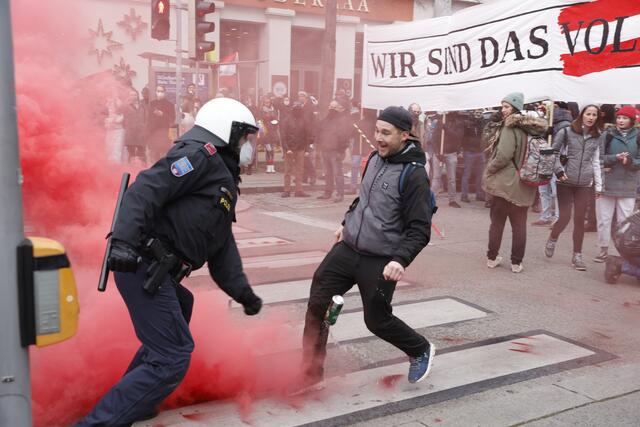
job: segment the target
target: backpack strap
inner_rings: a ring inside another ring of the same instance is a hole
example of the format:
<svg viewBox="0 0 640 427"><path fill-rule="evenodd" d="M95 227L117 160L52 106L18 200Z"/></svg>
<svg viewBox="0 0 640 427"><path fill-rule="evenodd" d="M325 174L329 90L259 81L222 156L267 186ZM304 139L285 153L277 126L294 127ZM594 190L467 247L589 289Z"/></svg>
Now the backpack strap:
<svg viewBox="0 0 640 427"><path fill-rule="evenodd" d="M424 167L425 164L418 162L411 162L409 163L405 163L401 172L399 180L399 193L402 195L404 192L406 181L413 172L420 167Z"/></svg>
<svg viewBox="0 0 640 427"><path fill-rule="evenodd" d="M419 162L412 162L408 163L405 163L401 172L399 179L399 184L398 186L400 195L402 196L405 189L406 183L407 180L412 173L419 168L424 168L426 164ZM427 181L429 184L429 192L428 196L429 200L432 210L432 215L437 212L438 208L435 195L430 187L430 181L427 175Z"/></svg>
<svg viewBox="0 0 640 427"><path fill-rule="evenodd" d="M369 155L363 171L362 172L362 177L364 177L369 164L372 158L373 157L378 153L377 150L376 151L372 151Z"/></svg>

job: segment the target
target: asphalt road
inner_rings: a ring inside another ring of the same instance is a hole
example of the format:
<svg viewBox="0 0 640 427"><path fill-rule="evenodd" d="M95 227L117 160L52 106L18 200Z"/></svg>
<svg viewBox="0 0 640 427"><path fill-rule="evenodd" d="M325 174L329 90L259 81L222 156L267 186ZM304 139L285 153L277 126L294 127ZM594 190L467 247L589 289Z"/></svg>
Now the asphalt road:
<svg viewBox="0 0 640 427"><path fill-rule="evenodd" d="M362 324L361 306L357 291L346 295L345 311L333 329L327 364L327 386L312 399L295 408L270 399L254 403L251 414L240 416L236 402L215 401L167 412L141 426L263 425L268 426L328 425L383 426L637 426L640 413L640 285L634 278L623 276L617 285L607 285L603 278L604 265L590 262L597 252L595 233L587 233L583 248L588 270L582 273L571 268L571 226L561 235L554 259L544 258L543 248L549 229L529 227L524 273L512 274L509 263L488 270L485 257L489 223L488 212L479 201L457 210L444 205L433 219L445 238L432 237L432 242L409 267L393 299L394 312L434 343L438 348L433 372L425 381L413 386L406 381L407 358L394 347L371 335ZM300 334L310 279L324 253L331 247L334 232L351 200L335 203L314 199L280 198L278 193L244 194L236 235L249 279L267 303L265 313L272 306L285 307L292 316L291 334ZM196 291L209 286L210 278L197 272L186 283ZM508 261L511 236L507 224L501 254ZM272 352L288 350L274 343ZM538 218L531 212L529 222Z"/></svg>

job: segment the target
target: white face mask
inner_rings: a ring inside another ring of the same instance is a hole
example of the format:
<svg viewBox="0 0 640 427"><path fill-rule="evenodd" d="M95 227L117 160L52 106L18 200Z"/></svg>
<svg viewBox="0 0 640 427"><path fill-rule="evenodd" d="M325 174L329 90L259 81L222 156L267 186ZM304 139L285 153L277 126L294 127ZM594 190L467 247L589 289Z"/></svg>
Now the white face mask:
<svg viewBox="0 0 640 427"><path fill-rule="evenodd" d="M253 159L253 147L249 140L245 140L241 146L239 157L239 166L244 167L250 165Z"/></svg>

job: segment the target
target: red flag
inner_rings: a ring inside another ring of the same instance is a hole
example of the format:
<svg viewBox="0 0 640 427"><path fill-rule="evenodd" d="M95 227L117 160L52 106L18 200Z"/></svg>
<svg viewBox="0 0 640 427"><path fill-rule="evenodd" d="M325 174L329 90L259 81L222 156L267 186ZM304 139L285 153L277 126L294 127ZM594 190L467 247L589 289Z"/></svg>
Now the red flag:
<svg viewBox="0 0 640 427"><path fill-rule="evenodd" d="M218 80L218 85L219 89L223 88L227 88L230 92L234 92L237 88L238 68L237 64L234 64L239 60L238 52L234 52L234 53L225 57L221 59L219 67Z"/></svg>

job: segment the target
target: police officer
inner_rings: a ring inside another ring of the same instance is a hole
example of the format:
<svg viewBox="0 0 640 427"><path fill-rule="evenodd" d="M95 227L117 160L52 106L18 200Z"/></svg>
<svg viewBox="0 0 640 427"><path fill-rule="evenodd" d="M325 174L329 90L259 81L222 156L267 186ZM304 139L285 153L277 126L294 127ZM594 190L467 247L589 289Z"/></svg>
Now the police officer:
<svg viewBox="0 0 640 427"><path fill-rule="evenodd" d="M112 238L112 249L108 262L109 268L115 272L115 282L129 312L138 338L142 344L124 375L77 426L121 426L152 417L158 405L179 385L187 371L194 344L188 327L194 296L178 282L193 268L198 269L207 261L211 277L229 296L242 305L247 315L255 315L261 310L262 300L254 294L245 275L231 226L235 220L240 164L246 161L245 153L240 154L240 147L248 135L258 130L253 114L240 102L227 98L220 98L207 102L197 114L194 127L180 138L166 155L150 168L140 173L125 195Z"/></svg>

